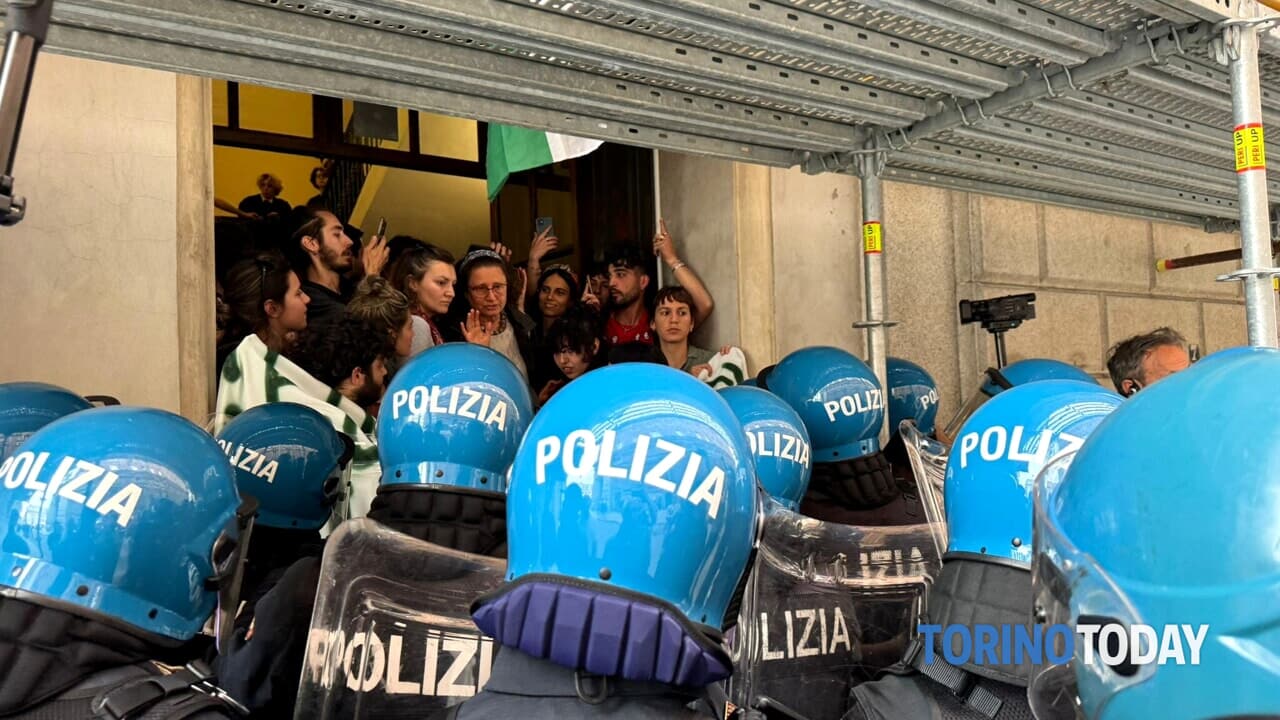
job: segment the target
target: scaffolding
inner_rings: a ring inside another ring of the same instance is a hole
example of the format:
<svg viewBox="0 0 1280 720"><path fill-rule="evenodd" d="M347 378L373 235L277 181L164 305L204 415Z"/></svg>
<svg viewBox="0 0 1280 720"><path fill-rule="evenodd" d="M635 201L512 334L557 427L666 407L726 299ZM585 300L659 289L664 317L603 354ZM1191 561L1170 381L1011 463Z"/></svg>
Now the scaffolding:
<svg viewBox="0 0 1280 720"><path fill-rule="evenodd" d="M1280 188L1266 173L1262 126L1280 115L1280 14L1254 0L505 0L56 0L47 47L55 52L505 123L659 149L804 170L858 174L863 188L865 308L869 360L883 381L887 321L881 264L893 231L880 225L880 183L887 179L1049 203L1242 234L1242 268L1221 278L1244 282L1250 345L1277 346L1269 197Z"/></svg>

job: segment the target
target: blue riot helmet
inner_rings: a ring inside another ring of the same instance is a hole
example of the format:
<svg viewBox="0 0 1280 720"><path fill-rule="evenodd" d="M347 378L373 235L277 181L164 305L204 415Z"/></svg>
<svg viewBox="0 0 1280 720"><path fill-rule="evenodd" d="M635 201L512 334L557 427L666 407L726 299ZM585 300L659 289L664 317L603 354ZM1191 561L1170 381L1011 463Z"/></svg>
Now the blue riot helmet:
<svg viewBox="0 0 1280 720"><path fill-rule="evenodd" d="M815 463L832 462L871 455L880 450L879 433L884 417L884 401L879 383L871 369L858 358L844 350L832 347L809 347L794 352L785 357L768 375L766 387L794 408L802 419L812 439Z"/></svg>
<svg viewBox="0 0 1280 720"><path fill-rule="evenodd" d="M944 559L957 555L1029 569L1032 557L1031 530L1034 478L1051 459L1078 448L1094 427L1124 401L1120 396L1096 384L1069 380L1047 380L1013 388L994 397L977 410L964 426L950 449L945 476L944 497L947 525L947 541Z"/></svg>
<svg viewBox="0 0 1280 720"><path fill-rule="evenodd" d="M256 524L260 528L318 530L329 518L332 507L341 492L342 473L354 453L354 442L347 436L334 430L332 423L317 411L296 403L279 402L257 406L242 413L229 422L217 436L218 443L231 461L240 492L254 497L260 503Z"/></svg>
<svg viewBox="0 0 1280 720"><path fill-rule="evenodd" d="M1079 368L1064 362L1052 359L1032 358L1017 361L999 370L992 368L987 369L982 391L986 394L993 397L1004 390L1021 385L1044 380L1076 380L1081 382L1097 384L1093 377Z"/></svg>
<svg viewBox="0 0 1280 720"><path fill-rule="evenodd" d="M871 368L850 353L834 347L809 347L794 352L785 357L768 375L767 388L792 406L802 418L811 438L813 467L810 493L813 497L806 510L810 514L829 504L842 509L867 509L881 507L901 496L888 460L881 451L879 435L884 420L885 405L881 387Z"/></svg>
<svg viewBox="0 0 1280 720"><path fill-rule="evenodd" d="M1077 634L1073 659L1046 670L1032 685L1033 708L1044 718L1057 717L1051 700L1059 693L1078 696L1078 713L1093 720L1160 718L1199 720L1280 716L1280 606L1280 522L1280 421L1273 401L1280 389L1280 351L1255 348L1216 353L1136 394L1099 426L1061 474L1043 473L1037 488L1035 566L1036 605L1047 625L1094 626L1093 643ZM1056 706L1069 717L1077 717L1075 702Z"/></svg>
<svg viewBox="0 0 1280 720"><path fill-rule="evenodd" d="M510 544L507 585L472 606L477 627L498 642L524 653L593 674L692 687L702 687L731 675L733 665L719 641L719 630L737 616L732 600L741 596L761 516L751 452L741 426L726 402L712 389L686 373L655 364L623 364L595 370L566 385L539 411L522 443L513 466L507 502Z"/></svg>
<svg viewBox="0 0 1280 720"><path fill-rule="evenodd" d="M736 386L723 389L720 393L742 425L755 458L757 476L763 489L788 510L795 511L807 488L811 473L811 451L808 433L803 422L793 408L772 393L755 387Z"/></svg>
<svg viewBox="0 0 1280 720"><path fill-rule="evenodd" d="M218 609L216 625L220 639L230 632L238 602L239 571L257 503L238 495L231 466L213 438L189 421L165 411L116 406L78 412L43 427L0 469L0 595L37 604L50 605L99 621L117 624L160 643L185 642L199 632L212 612Z"/></svg>
<svg viewBox="0 0 1280 720"><path fill-rule="evenodd" d="M500 494L506 492L506 475L532 414L532 399L525 378L507 358L492 349L469 343L447 343L418 354L400 369L388 388L380 410L377 434L384 486L409 484L458 488Z"/></svg>
<svg viewBox="0 0 1280 720"><path fill-rule="evenodd" d="M918 430L926 435L933 434L939 398L937 386L931 375L922 366L906 360L890 356L887 360L887 381L889 388L888 406L890 434L897 434L902 420L914 420Z"/></svg>
<svg viewBox="0 0 1280 720"><path fill-rule="evenodd" d="M1044 380L1074 380L1087 383L1097 384L1096 380L1086 372L1072 365L1058 360L1041 358L1031 358L1016 361L1001 369L989 368L984 372L982 385L964 404L942 432L941 437L948 441L954 440L955 434L975 410L989 399L1010 388Z"/></svg>
<svg viewBox="0 0 1280 720"><path fill-rule="evenodd" d="M30 435L51 422L67 415L93 407L86 399L64 388L49 384L33 382L0 383L0 460L12 455Z"/></svg>
<svg viewBox="0 0 1280 720"><path fill-rule="evenodd" d="M413 537L469 553L500 556L506 555L506 517L505 495L510 467L533 414L532 398L524 378L509 360L494 350L469 343L452 343L431 348L415 356L398 372L388 388L381 407L377 432L383 476L368 516Z"/></svg>
<svg viewBox="0 0 1280 720"><path fill-rule="evenodd" d="M1032 529L1034 480L1042 468L1079 446L1100 422L1124 401L1120 396L1095 384L1066 380L1049 380L1016 387L1001 393L980 407L962 428L949 452L941 500L933 483L918 484L925 507L945 502L946 524L930 526L936 533L940 528L944 537L934 537L943 549L943 567L928 593L927 624L944 628L953 625L1002 627L1012 637L1014 628L1032 629ZM978 659L971 655L957 670L1025 689L1038 667L1036 658L1007 651L995 658ZM955 636L946 641L934 634L931 642L944 653L957 650Z"/></svg>

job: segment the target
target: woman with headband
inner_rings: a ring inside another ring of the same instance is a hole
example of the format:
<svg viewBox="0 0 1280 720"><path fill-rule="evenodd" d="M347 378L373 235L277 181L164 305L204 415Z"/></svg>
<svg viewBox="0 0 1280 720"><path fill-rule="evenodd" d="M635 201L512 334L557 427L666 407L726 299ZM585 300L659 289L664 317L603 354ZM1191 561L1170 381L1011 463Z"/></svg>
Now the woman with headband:
<svg viewBox="0 0 1280 720"><path fill-rule="evenodd" d="M516 316L516 311L508 306L508 293L510 289L508 266L502 255L492 249L477 249L467 254L458 265L458 291L451 305L449 319L441 325L441 331L447 341L465 341L490 347L508 358L527 380L529 376L529 339L527 330Z"/></svg>

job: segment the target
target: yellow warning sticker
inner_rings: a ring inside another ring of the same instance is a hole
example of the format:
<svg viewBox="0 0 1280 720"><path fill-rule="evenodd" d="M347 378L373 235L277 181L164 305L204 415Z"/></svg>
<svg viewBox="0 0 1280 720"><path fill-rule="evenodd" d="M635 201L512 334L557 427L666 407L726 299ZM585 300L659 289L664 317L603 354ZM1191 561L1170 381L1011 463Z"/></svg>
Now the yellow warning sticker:
<svg viewBox="0 0 1280 720"><path fill-rule="evenodd" d="M1259 122L1236 126L1233 136L1235 155L1235 168L1237 173L1266 168L1264 133L1263 127Z"/></svg>
<svg viewBox="0 0 1280 720"><path fill-rule="evenodd" d="M878 254L883 252L883 239L881 223L877 221L863 223L864 252L868 254Z"/></svg>

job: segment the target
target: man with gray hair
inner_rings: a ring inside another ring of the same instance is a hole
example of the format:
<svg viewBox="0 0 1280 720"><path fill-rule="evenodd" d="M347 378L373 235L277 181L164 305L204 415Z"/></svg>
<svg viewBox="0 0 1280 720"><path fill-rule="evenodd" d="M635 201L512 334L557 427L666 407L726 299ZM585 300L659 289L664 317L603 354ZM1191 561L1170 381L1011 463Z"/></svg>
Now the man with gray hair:
<svg viewBox="0 0 1280 720"><path fill-rule="evenodd" d="M1187 341L1181 334L1169 327L1161 327L1148 333L1129 338L1113 346L1108 353L1107 365L1110 376L1118 392L1125 397L1130 397L1143 388L1169 375L1189 367L1190 359Z"/></svg>

